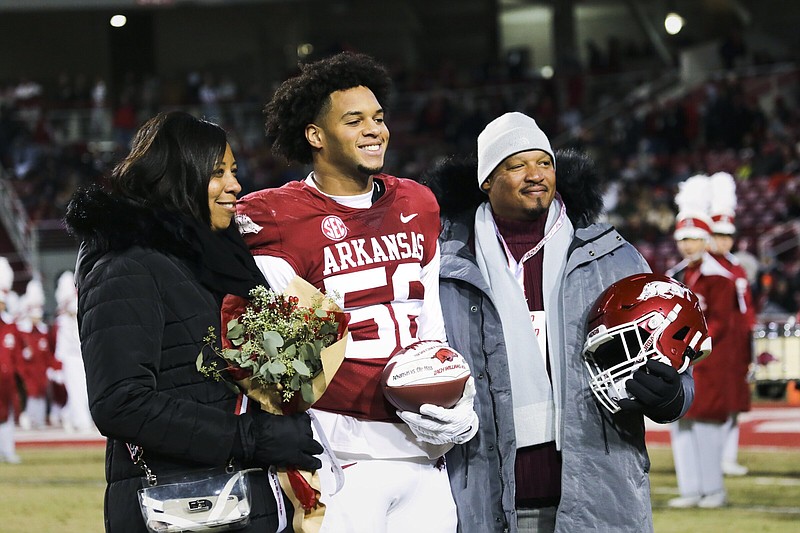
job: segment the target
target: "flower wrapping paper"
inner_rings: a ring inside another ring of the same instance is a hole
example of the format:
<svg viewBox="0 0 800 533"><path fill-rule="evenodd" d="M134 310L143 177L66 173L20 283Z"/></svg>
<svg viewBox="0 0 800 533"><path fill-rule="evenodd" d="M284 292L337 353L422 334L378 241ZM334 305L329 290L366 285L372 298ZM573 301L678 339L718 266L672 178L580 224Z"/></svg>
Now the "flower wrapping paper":
<svg viewBox="0 0 800 533"><path fill-rule="evenodd" d="M306 402L299 393L295 393L291 401L287 403L283 401L281 392L273 385L262 385L249 378L234 372L234 377L241 388L250 399L257 401L263 410L273 414L280 415L307 410L321 397L344 359L347 334L346 315L336 303L299 276L294 277L284 291L284 295L297 297L299 307L311 307L316 303L323 309L337 314L339 325L338 340L321 351L322 370L312 379L313 402ZM278 475L282 488L294 506L293 530L298 533L317 533L321 527L325 511L325 504L320 502L321 488L318 472L300 471L296 469L280 469ZM226 295L221 308L222 330L221 340L223 348L232 348L227 336L227 325L230 320L241 316L249 303L246 299L232 295Z"/></svg>

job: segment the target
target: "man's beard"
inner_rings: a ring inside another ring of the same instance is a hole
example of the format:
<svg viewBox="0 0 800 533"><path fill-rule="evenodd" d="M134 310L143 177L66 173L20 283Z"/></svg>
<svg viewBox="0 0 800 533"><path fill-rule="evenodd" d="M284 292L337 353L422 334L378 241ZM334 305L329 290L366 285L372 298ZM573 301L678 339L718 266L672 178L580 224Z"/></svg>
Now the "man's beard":
<svg viewBox="0 0 800 533"><path fill-rule="evenodd" d="M378 167L374 168L367 168L366 166L359 164L356 169L361 173L365 175L369 176L380 173L383 169L384 165L383 164Z"/></svg>
<svg viewBox="0 0 800 533"><path fill-rule="evenodd" d="M537 220L548 212L549 206L545 206L541 199L539 199L536 206L525 211L528 220Z"/></svg>

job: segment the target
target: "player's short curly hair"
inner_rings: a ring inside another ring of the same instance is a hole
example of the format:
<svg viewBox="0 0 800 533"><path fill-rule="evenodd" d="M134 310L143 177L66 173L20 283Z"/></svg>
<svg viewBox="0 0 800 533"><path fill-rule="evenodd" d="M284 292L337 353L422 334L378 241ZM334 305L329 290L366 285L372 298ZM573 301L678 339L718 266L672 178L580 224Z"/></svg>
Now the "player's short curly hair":
<svg viewBox="0 0 800 533"><path fill-rule="evenodd" d="M312 150L305 137L305 127L314 121L330 102L329 97L335 91L364 86L372 91L381 105L385 105L389 95L391 82L386 68L368 55L356 53L344 52L321 60L300 66L300 74L283 82L276 91L271 100L264 108L266 119L266 133L274 154L302 163L312 163Z"/></svg>

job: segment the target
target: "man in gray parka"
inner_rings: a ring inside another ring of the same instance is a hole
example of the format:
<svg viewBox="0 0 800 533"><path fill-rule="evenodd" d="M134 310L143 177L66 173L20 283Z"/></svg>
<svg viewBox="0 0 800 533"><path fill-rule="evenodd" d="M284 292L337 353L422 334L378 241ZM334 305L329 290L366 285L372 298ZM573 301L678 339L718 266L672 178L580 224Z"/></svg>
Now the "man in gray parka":
<svg viewBox="0 0 800 533"><path fill-rule="evenodd" d="M508 113L491 122L478 138L478 163L448 161L432 171L424 181L436 194L442 213L440 294L449 344L469 359L477 390L474 406L481 420L477 437L447 453L447 465L458 510L459 531L478 533L516 531L572 533L582 531L646 533L653 530L643 414L659 423L678 419L691 405L694 394L691 372L679 374L670 366L652 361L647 365L650 370L648 401L631 399L620 403L623 410L613 415L595 403L582 354L589 308L609 285L631 274L651 271L643 257L608 224L594 222L602 209L598 178L588 158L572 152L553 153L548 139L532 118L520 113Z"/></svg>

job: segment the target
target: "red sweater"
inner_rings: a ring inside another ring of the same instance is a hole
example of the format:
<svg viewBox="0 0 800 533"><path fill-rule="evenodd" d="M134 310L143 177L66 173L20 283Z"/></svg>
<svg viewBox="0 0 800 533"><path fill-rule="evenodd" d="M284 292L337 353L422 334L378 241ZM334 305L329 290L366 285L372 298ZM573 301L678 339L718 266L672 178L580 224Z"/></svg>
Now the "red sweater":
<svg viewBox="0 0 800 533"><path fill-rule="evenodd" d="M554 441L518 449L515 464L516 498L517 507L532 508L556 506L560 500L561 484L561 457ZM543 238L546 219L546 215L533 222L508 220L495 216L497 226L512 255L518 261ZM523 279L527 303L530 311L544 310L542 284L544 247L538 253L525 262L523 269ZM550 371L548 358L548 372Z"/></svg>

